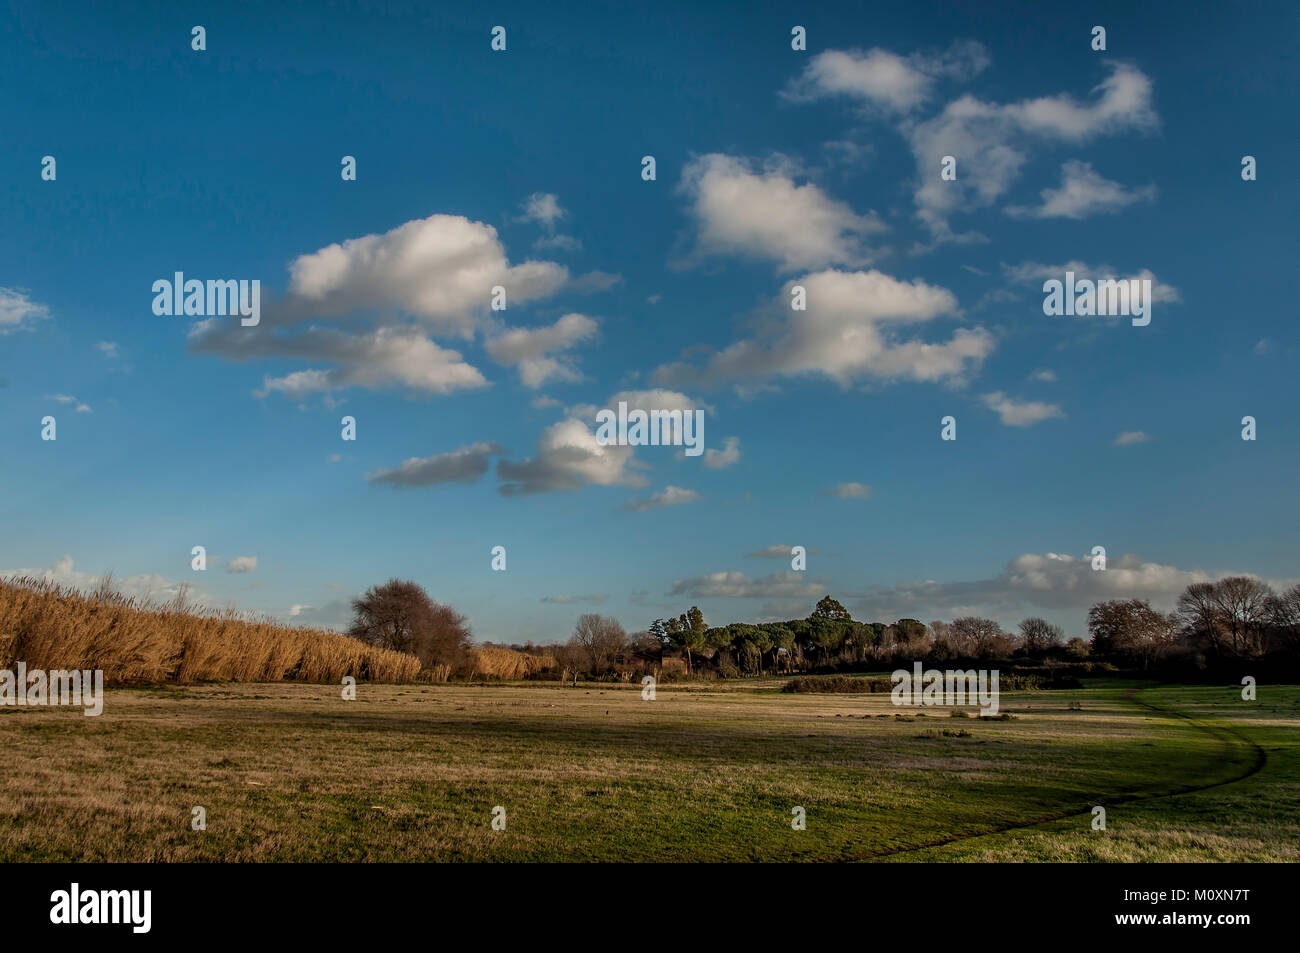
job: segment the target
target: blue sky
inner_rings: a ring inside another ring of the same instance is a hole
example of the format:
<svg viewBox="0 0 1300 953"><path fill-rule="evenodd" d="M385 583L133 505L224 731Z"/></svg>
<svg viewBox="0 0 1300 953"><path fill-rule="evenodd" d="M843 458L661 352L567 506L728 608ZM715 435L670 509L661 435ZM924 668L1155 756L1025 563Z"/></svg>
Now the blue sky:
<svg viewBox="0 0 1300 953"><path fill-rule="evenodd" d="M565 639L578 612L611 613L632 630L697 603L711 623L801 617L829 590L862 619L1047 616L1079 635L1091 601L1137 595L1167 607L1189 581L1232 571L1295 580L1300 389L1296 376L1295 10L1286 5L1094 4L1074 14L1033 4L894 5L500 4L493 6L144 4L129 12L41 2L0 12L0 538L0 571L32 570L81 585L109 569L131 590L160 597L187 581L204 602L343 627L350 596L392 576L411 578L467 615L481 640ZM594 444L595 413L624 394L645 405L704 407L707 457ZM1121 318L1045 317L1041 284L1073 263L1096 277L1151 277L1157 292L1149 327ZM152 283L174 274L262 281L262 323L154 315ZM808 312L788 308L792 284L809 288ZM790 571L789 546L809 548L807 572ZM956 155L957 181L940 180L940 155ZM208 571L190 571L192 546L207 547ZM505 312L488 308L494 284L508 288ZM1110 560L1101 574L1084 557L1100 544ZM942 416L957 418L957 440L939 440ZM342 416L357 418L358 440L340 440ZM43 416L57 417L57 441L40 440ZM507 547L507 571L490 570L494 545ZM1242 416L1257 418L1258 439L1241 440ZM341 157L356 157L357 180L341 180ZM1092 26L1107 28L1107 50L1091 49ZM206 51L191 50L192 26L206 27ZM1244 155L1257 158L1258 180L1242 181ZM791 50L793 26L807 28L807 50ZM507 29L506 51L489 49L496 24ZM642 156L655 156L657 179L642 180Z"/></svg>

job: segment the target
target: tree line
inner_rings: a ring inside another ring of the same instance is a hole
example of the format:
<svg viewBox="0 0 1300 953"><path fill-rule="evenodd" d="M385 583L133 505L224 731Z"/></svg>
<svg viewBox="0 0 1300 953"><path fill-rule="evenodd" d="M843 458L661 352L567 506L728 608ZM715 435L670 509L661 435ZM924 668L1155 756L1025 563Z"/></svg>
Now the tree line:
<svg viewBox="0 0 1300 953"><path fill-rule="evenodd" d="M674 617L654 619L646 629L629 634L616 619L592 613L579 616L572 635L565 643L509 645L503 648L547 659L545 666L531 666L535 678L628 678L648 672L699 677L741 677L790 672L866 670L916 661L935 663L970 661L1049 666L1081 662L1118 669L1181 675L1239 668L1245 663L1262 664L1281 677L1300 677L1300 584L1279 593L1254 577L1236 576L1187 586L1172 612L1163 612L1140 599L1109 600L1092 605L1087 616L1088 637L1067 637L1062 628L1040 617L1024 618L1012 633L994 619L971 615L927 624L909 617L891 623L854 621L846 607L827 593L804 619L709 626L697 605ZM471 652L471 634L463 615L430 599L419 585L394 579L354 600L355 620L348 634L367 643L415 654L424 666L456 674Z"/></svg>

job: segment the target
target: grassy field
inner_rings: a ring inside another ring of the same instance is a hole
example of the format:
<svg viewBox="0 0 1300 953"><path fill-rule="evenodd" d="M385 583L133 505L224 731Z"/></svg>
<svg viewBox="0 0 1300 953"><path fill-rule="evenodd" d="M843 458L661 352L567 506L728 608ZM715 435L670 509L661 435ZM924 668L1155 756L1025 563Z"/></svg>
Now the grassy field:
<svg viewBox="0 0 1300 953"><path fill-rule="evenodd" d="M181 686L111 690L98 719L67 709L0 709L0 741L7 758L0 790L0 858L4 860L463 861L524 860L1273 861L1300 860L1300 688L1263 686L1257 702L1242 702L1238 688L1142 687L1134 683L1100 682L1079 691L1002 694L1003 720L951 717L947 709L895 709L887 695L792 695L765 681L660 689L654 702L642 700L639 686L467 685L360 685L357 700L345 703L336 687L291 683ZM1107 807L1107 831L1091 831L1093 805ZM207 830L191 831L191 807L206 808ZM790 827L794 806L806 809L807 830ZM492 830L495 806L506 808L506 830Z"/></svg>

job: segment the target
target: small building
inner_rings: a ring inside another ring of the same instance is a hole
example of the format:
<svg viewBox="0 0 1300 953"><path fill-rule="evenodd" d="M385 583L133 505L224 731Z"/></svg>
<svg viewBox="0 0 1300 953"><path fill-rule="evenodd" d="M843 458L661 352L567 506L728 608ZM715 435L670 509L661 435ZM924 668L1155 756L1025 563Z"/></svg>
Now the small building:
<svg viewBox="0 0 1300 953"><path fill-rule="evenodd" d="M678 672L684 674L688 673L688 666L686 658L670 657L664 657L659 662L659 667L662 672Z"/></svg>

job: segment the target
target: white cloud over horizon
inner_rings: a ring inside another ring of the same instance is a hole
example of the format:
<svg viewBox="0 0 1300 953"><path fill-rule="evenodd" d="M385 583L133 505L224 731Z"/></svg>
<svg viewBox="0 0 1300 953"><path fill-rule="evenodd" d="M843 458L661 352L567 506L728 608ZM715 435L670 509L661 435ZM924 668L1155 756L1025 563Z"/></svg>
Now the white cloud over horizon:
<svg viewBox="0 0 1300 953"><path fill-rule="evenodd" d="M927 622L967 614L989 615L1027 613L1033 610L1085 610L1097 602L1112 599L1147 599L1164 612L1171 609L1186 586L1238 573L1185 569L1142 560L1130 553L1108 561L1106 570L1093 570L1091 555L1075 556L1048 552L1043 554L1026 553L1011 559L996 577L966 581L917 581L869 588L841 599L857 618L881 620L911 617Z"/></svg>
<svg viewBox="0 0 1300 953"><path fill-rule="evenodd" d="M778 598L801 597L812 598L825 593L827 587L824 582L808 579L805 573L791 570L759 578L751 578L744 573L736 571L715 573L673 581L669 595L685 595L695 598Z"/></svg>
<svg viewBox="0 0 1300 953"><path fill-rule="evenodd" d="M88 573L76 569L72 556L65 554L56 560L51 566L44 568L23 568L8 570L0 570L0 578L23 577L42 580L88 593L96 590L110 573ZM158 602L164 602L175 598L182 583L160 575L146 573L121 578L111 577L111 585L114 590L130 597ZM202 602L202 598L195 590L190 589L191 598L197 602Z"/></svg>

